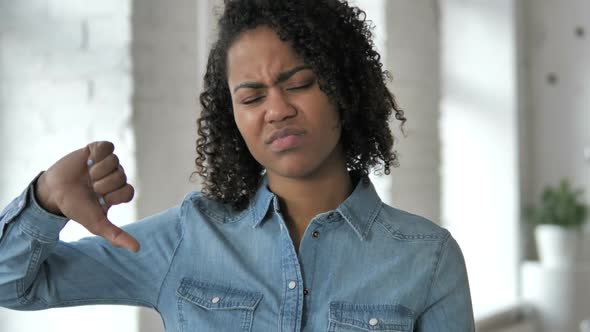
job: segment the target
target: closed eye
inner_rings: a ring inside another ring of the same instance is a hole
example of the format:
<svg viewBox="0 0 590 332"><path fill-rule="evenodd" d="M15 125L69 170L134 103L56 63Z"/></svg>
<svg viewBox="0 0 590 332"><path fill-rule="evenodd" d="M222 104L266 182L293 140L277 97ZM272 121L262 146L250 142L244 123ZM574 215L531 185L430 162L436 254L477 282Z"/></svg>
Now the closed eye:
<svg viewBox="0 0 590 332"><path fill-rule="evenodd" d="M291 87L286 89L286 90L291 91L299 90L303 90L310 87L314 84L313 80L312 82L301 85Z"/></svg>
<svg viewBox="0 0 590 332"><path fill-rule="evenodd" d="M255 103L261 100L264 96L258 96L260 97L256 97L249 99L243 101L242 104L246 105Z"/></svg>

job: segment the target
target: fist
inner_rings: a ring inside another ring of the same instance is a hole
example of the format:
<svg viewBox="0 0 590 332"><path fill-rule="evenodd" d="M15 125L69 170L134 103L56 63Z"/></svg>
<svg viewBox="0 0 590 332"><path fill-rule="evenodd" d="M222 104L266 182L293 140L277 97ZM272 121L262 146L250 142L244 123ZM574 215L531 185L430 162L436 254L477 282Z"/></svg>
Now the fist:
<svg viewBox="0 0 590 332"><path fill-rule="evenodd" d="M113 245L119 247L124 247L136 253L140 247L138 242L128 234L110 222L107 216L109 208L115 205L131 201L134 195L134 188L129 184L124 170L114 152L114 146L111 142L102 142L94 142L81 149L72 152L62 158L41 175L36 183L35 192L38 201L41 206L50 212L63 215L77 222L94 234L103 237Z"/></svg>

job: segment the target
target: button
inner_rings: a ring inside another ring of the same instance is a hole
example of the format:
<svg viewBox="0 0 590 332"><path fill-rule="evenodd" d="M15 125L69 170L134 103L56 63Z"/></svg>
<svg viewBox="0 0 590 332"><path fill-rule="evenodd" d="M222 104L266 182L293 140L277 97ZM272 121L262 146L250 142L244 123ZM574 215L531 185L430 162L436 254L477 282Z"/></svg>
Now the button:
<svg viewBox="0 0 590 332"><path fill-rule="evenodd" d="M334 214L332 213L328 215L328 219L333 219L334 218Z"/></svg>
<svg viewBox="0 0 590 332"><path fill-rule="evenodd" d="M320 234L318 231L314 231L312 234L313 239L314 238L318 238Z"/></svg>
<svg viewBox="0 0 590 332"><path fill-rule="evenodd" d="M289 289L293 289L296 288L296 284L297 285L295 281L290 281L288 285Z"/></svg>
<svg viewBox="0 0 590 332"><path fill-rule="evenodd" d="M219 302L220 300L220 298L219 297L216 297L212 298L211 302L215 304Z"/></svg>
<svg viewBox="0 0 590 332"><path fill-rule="evenodd" d="M304 296L307 296L309 293L308 289L304 289L304 293L303 291Z"/></svg>
<svg viewBox="0 0 590 332"><path fill-rule="evenodd" d="M376 326L378 323L378 319L374 318L371 318L369 321L369 325L374 326Z"/></svg>
<svg viewBox="0 0 590 332"><path fill-rule="evenodd" d="M25 206L24 200L20 200L22 201L19 201L18 206L19 209L23 208L24 204Z"/></svg>

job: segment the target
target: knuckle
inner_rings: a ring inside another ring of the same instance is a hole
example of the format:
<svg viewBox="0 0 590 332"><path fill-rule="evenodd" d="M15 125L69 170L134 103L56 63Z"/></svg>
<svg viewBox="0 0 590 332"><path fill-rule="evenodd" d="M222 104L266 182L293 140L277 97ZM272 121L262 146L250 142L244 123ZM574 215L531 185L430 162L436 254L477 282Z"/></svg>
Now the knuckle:
<svg viewBox="0 0 590 332"><path fill-rule="evenodd" d="M89 175L92 181L98 181L103 175L103 173L100 167L95 167L97 166L93 167L89 170Z"/></svg>
<svg viewBox="0 0 590 332"><path fill-rule="evenodd" d="M114 151L114 144L112 142L108 141L100 141L99 144L100 147L106 151Z"/></svg>
<svg viewBox="0 0 590 332"><path fill-rule="evenodd" d="M85 147L80 150L83 150L85 154L86 155L87 155L89 159L92 159L93 152L93 148L92 148L94 143L90 143L85 146Z"/></svg>
<svg viewBox="0 0 590 332"><path fill-rule="evenodd" d="M110 142L106 141L102 141L97 144L97 153L100 157L101 160L107 157L111 154L112 154L114 150L114 145Z"/></svg>
<svg viewBox="0 0 590 332"><path fill-rule="evenodd" d="M135 192L135 190L133 186L129 185L126 186L126 191L125 202L129 202L133 199Z"/></svg>
<svg viewBox="0 0 590 332"><path fill-rule="evenodd" d="M88 158L94 160L96 163L97 155L97 142L94 142L90 143L84 148L85 152L88 156Z"/></svg>
<svg viewBox="0 0 590 332"><path fill-rule="evenodd" d="M92 180L96 180L98 176L97 169L94 167L93 167L89 169L88 173L91 179Z"/></svg>
<svg viewBox="0 0 590 332"><path fill-rule="evenodd" d="M93 187L94 192L99 195L104 195L107 193L106 190L104 183L99 181L100 182L95 182L92 187Z"/></svg>
<svg viewBox="0 0 590 332"><path fill-rule="evenodd" d="M119 171L118 174L119 176L119 180L124 183L126 183L127 179L127 177L125 173L121 171Z"/></svg>

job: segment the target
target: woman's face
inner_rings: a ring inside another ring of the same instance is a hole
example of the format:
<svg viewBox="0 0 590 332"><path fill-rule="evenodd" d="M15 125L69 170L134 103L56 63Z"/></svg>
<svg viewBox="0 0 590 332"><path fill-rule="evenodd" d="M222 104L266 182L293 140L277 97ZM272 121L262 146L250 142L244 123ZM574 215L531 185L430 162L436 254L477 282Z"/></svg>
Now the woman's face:
<svg viewBox="0 0 590 332"><path fill-rule="evenodd" d="M270 177L277 175L292 178L303 178L315 175L319 172L329 171L335 167L344 167L345 162L342 149L339 143L341 132L340 119L336 107L319 87L317 75L304 64L303 60L291 47L289 43L281 41L276 33L268 27L259 27L242 33L228 50L227 62L228 82L231 93L234 118L240 132L254 158L265 168Z"/></svg>

